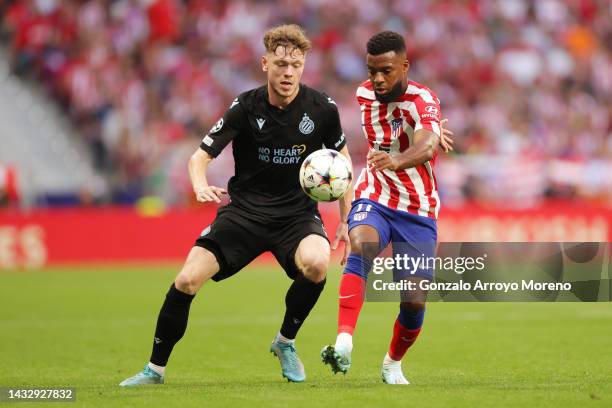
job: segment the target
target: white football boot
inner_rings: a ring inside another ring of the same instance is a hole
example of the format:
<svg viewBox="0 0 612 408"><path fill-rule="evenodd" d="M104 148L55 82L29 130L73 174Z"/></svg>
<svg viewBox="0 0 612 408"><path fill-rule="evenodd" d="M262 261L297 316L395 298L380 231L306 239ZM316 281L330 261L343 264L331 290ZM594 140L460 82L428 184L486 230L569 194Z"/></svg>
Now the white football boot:
<svg viewBox="0 0 612 408"><path fill-rule="evenodd" d="M387 352L383 361L382 370L382 381L387 384L401 384L406 385L410 384L408 380L404 377L402 372L401 365L401 361L396 361L390 358Z"/></svg>

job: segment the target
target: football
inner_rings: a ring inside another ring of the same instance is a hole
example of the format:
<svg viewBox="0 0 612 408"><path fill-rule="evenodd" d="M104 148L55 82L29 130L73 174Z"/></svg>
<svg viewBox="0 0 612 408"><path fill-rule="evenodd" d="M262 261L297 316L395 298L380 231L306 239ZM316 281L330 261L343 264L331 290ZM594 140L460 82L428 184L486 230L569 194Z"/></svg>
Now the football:
<svg viewBox="0 0 612 408"><path fill-rule="evenodd" d="M299 176L302 189L312 200L330 202L338 199L344 195L350 186L352 178L352 169L349 160L342 154L334 150L328 149L321 149L310 154L304 161L301 166Z"/></svg>

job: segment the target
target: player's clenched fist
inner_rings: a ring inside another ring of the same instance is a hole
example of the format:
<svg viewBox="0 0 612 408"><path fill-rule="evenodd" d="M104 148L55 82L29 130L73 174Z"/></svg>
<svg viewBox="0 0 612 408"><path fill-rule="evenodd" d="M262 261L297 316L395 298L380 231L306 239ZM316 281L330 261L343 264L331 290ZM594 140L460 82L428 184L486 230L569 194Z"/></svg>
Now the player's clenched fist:
<svg viewBox="0 0 612 408"><path fill-rule="evenodd" d="M209 202L213 201L217 203L221 203L221 196L228 192L224 189L219 187L211 186L207 186L201 187L195 189L196 198L198 202Z"/></svg>

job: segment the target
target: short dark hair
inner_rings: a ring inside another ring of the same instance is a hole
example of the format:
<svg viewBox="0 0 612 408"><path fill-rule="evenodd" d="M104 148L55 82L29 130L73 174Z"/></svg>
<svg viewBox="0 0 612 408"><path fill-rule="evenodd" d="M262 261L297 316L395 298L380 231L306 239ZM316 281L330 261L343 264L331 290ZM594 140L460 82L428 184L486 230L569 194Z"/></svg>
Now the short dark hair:
<svg viewBox="0 0 612 408"><path fill-rule="evenodd" d="M369 39L367 43L367 53L371 55L378 55L393 51L399 54L406 52L406 46L403 37L398 33L391 31L383 31L376 34Z"/></svg>

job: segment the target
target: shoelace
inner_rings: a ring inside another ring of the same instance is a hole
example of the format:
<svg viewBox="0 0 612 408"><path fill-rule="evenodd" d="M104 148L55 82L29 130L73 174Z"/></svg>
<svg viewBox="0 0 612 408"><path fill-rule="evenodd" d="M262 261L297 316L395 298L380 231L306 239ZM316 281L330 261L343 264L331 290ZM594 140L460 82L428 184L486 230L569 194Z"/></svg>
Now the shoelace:
<svg viewBox="0 0 612 408"><path fill-rule="evenodd" d="M294 354L290 354L282 353L285 354L286 359L292 369L297 369L298 365L297 362L297 358ZM291 352L296 353L296 349L293 343L289 344L285 344L281 345L279 343L280 349L286 351L288 348Z"/></svg>
<svg viewBox="0 0 612 408"><path fill-rule="evenodd" d="M146 367L140 374L141 376L148 377L156 377L160 375L156 373L156 372L149 367Z"/></svg>

